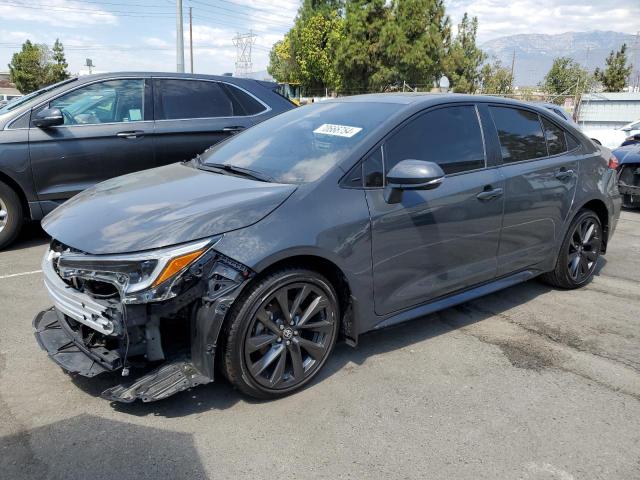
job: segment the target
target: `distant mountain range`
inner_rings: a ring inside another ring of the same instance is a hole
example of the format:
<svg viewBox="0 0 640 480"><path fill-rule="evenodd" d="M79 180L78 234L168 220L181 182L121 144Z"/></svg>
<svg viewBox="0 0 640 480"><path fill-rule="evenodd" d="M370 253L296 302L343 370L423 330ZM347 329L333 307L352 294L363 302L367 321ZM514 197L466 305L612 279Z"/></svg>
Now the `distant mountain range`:
<svg viewBox="0 0 640 480"><path fill-rule="evenodd" d="M500 60L504 66L510 67L515 51L515 75L514 84L520 86L533 86L538 84L543 78L551 66L554 58L561 56L569 56L591 71L598 67L602 68L605 64L605 60L610 51L619 49L623 43L627 43L629 60L633 62L635 53L640 46L636 44L636 35L610 31L591 31L589 32L570 32L556 35L534 34L523 34L500 37L479 45L486 53ZM640 51L636 55L640 64Z"/></svg>

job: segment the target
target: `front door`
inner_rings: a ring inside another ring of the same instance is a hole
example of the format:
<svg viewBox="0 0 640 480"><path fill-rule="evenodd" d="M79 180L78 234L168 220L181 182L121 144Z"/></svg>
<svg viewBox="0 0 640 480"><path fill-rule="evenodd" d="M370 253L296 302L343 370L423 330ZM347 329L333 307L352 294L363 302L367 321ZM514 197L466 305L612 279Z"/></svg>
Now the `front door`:
<svg viewBox="0 0 640 480"><path fill-rule="evenodd" d="M493 279L496 274L497 262L496 258L502 218L504 185L497 168L488 168L482 132L476 107L472 105L457 105L435 109L419 115L404 125L383 144L384 172L403 159L414 159L432 161L440 165L447 176L441 185L433 190L419 191L404 191L401 203L386 204L382 188L372 188L365 190L371 216L373 271L376 314L383 315L420 304L444 295ZM376 159L368 159L365 163L365 172L376 169L366 164ZM383 176L369 173L367 177L375 180Z"/></svg>
<svg viewBox="0 0 640 480"><path fill-rule="evenodd" d="M533 111L505 106L491 106L489 108L499 138L503 165L500 170L506 182L504 220L498 256L498 276L506 275L543 262L556 255L553 247L563 234L563 226L571 209L577 183L579 150L577 141L555 123Z"/></svg>
<svg viewBox="0 0 640 480"><path fill-rule="evenodd" d="M156 166L154 157L152 115L150 111L151 97L144 79L136 78L107 80L82 86L64 94L33 111L34 116L41 108L58 108L63 112L64 125L45 128L29 127L29 149L34 180L39 200L62 201L98 182L120 175Z"/></svg>

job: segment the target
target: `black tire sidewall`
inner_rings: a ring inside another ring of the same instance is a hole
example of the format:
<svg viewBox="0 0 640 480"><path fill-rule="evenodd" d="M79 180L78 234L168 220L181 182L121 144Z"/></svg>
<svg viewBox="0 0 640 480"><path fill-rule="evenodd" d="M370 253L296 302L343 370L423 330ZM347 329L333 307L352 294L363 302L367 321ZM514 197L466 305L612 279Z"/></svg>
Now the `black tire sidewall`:
<svg viewBox="0 0 640 480"><path fill-rule="evenodd" d="M233 383L240 381L245 385L237 385L245 392L260 398L276 398L284 396L303 388L318 374L332 353L338 335L340 314L337 296L333 287L323 276L311 270L299 269L287 269L270 275L258 282L248 295L242 299L238 309L230 312L235 314L231 321L235 326L231 330L232 334L228 337L226 347L232 363L231 367L238 375L227 375L227 377L236 377L235 381L231 378ZM248 371L244 356L245 340L253 317L263 302L277 289L289 284L303 282L312 283L324 291L335 313L333 336L326 355L314 368L313 372L303 382L285 389L268 389L256 382Z"/></svg>
<svg viewBox="0 0 640 480"><path fill-rule="evenodd" d="M603 240L603 232L602 225L598 216L593 212L589 210L585 210L577 215L571 223L567 232L561 248L558 260L564 280L569 288L578 288L590 282L593 277L595 269L591 273L590 275L580 282L574 281L569 274L568 265L569 245L574 231L577 225L578 225L588 218L590 218L595 221L598 227L601 243ZM598 251L596 260L595 261L597 265L601 251Z"/></svg>
<svg viewBox="0 0 640 480"><path fill-rule="evenodd" d="M0 197L6 206L8 214L8 219L7 223L2 231L0 231L0 249L10 244L16 237L20 230L24 220L23 216L24 214L21 202L18 196L12 188L0 181Z"/></svg>

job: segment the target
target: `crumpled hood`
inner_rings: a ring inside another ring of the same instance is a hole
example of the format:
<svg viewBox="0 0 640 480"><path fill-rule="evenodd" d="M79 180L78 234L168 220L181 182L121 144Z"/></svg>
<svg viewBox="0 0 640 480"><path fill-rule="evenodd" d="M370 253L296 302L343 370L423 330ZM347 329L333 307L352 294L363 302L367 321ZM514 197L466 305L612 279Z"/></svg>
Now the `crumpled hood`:
<svg viewBox="0 0 640 480"><path fill-rule="evenodd" d="M112 179L87 189L50 213L42 222L43 229L55 239L67 245L91 254L115 254L154 249L199 239L246 227L259 221L273 211L295 191L295 185L269 183L203 171L184 164L174 164Z"/></svg>

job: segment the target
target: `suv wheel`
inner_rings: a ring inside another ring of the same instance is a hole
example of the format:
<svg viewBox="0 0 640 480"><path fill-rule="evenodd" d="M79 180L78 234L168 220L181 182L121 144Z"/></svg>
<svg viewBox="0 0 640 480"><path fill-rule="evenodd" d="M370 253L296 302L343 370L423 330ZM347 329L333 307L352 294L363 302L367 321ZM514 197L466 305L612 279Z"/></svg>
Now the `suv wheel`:
<svg viewBox="0 0 640 480"><path fill-rule="evenodd" d="M316 375L328 358L334 346L338 330L339 309L336 293L330 283L321 275L311 270L292 268L277 271L258 281L236 301L229 313L230 318L225 337L223 367L227 378L240 390L246 394L259 398L274 398L286 395L304 386Z"/></svg>
<svg viewBox="0 0 640 480"><path fill-rule="evenodd" d="M17 236L23 224L23 211L21 202L14 190L4 183L0 181L0 249L10 244Z"/></svg>
<svg viewBox="0 0 640 480"><path fill-rule="evenodd" d="M602 227L598 217L592 210L581 210L576 216L569 227L558 256L555 269L541 277L546 282L557 287L571 289L580 287L587 283L593 276L602 247Z"/></svg>

